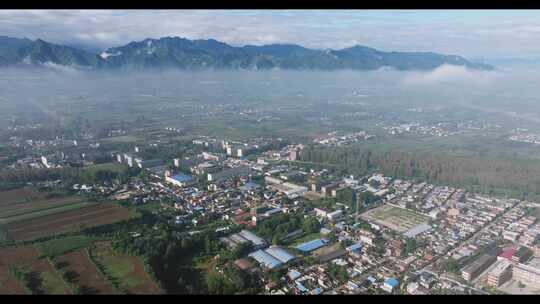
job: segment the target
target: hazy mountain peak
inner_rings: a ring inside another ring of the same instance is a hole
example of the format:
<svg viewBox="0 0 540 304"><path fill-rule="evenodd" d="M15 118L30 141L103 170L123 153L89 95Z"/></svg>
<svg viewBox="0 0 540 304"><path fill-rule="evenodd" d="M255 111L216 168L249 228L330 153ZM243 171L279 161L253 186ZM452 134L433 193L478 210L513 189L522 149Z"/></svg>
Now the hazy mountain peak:
<svg viewBox="0 0 540 304"><path fill-rule="evenodd" d="M444 55L431 52L384 52L367 46L357 45L339 50L317 50L290 43L278 43L260 46L250 45L235 47L212 38L191 40L183 37L162 37L157 39L149 38L139 41L134 41L122 46L110 48L102 52L90 52L74 47L52 44L41 39L31 40L0 36L0 41L5 41L0 47L0 65L12 65L21 63L29 56L33 63L51 62L62 65L86 66L97 68L159 68L170 67L184 69L269 69L273 68L290 69L305 69L334 70L341 69L374 70L386 66L400 70L429 70L445 64L459 65L474 69L494 69L489 65L471 62L462 57L454 55Z"/></svg>

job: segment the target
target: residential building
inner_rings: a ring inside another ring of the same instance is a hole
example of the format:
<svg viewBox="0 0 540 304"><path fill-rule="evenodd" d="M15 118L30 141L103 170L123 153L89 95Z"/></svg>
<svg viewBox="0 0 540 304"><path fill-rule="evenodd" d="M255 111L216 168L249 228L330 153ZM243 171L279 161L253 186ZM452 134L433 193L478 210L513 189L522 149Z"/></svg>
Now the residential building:
<svg viewBox="0 0 540 304"><path fill-rule="evenodd" d="M503 261L497 261L496 264L493 269L492 268L488 274L487 281L488 285L495 287L498 287L503 284L507 281L512 277L511 267L511 263L505 260L501 260Z"/></svg>
<svg viewBox="0 0 540 304"><path fill-rule="evenodd" d="M519 263L519 264L515 265L512 270L513 274L513 280L520 281L526 284L533 285L533 287L537 289L540 288L540 269L532 266Z"/></svg>
<svg viewBox="0 0 540 304"><path fill-rule="evenodd" d="M486 254L484 254L463 269L462 272L462 278L469 282L475 278L486 269L496 260L495 256L493 256Z"/></svg>

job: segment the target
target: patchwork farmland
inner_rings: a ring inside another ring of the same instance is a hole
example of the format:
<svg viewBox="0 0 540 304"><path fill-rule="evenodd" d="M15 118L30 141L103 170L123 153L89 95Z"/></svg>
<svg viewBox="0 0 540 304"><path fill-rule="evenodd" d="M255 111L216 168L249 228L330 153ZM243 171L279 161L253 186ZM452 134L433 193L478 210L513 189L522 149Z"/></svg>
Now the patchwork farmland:
<svg viewBox="0 0 540 304"><path fill-rule="evenodd" d="M24 246L20 247L16 247L0 249L0 277L5 278L5 284L0 285L0 293L14 293L53 294L71 294L70 287L66 284L61 275L47 259L43 258L39 258L39 253L37 249L32 246ZM17 278L13 271L15 271L21 274L21 278ZM12 287L19 289L17 290L8 290Z"/></svg>
<svg viewBox="0 0 540 304"><path fill-rule="evenodd" d="M81 294L117 294L117 292L112 285L90 260L86 249L82 249L70 252L55 258L55 262L58 269L65 272L71 283L77 286Z"/></svg>
<svg viewBox="0 0 540 304"><path fill-rule="evenodd" d="M0 294L120 294L124 293L133 294L158 294L162 291L145 270L142 260L138 257L115 252L109 243L82 236L70 236L30 245L4 248L0 248ZM50 250L49 247L59 243L67 244L62 248L67 251Z"/></svg>
<svg viewBox="0 0 540 304"><path fill-rule="evenodd" d="M41 192L28 188L0 192L0 238L18 241L25 241L58 234L75 231L85 228L114 223L132 218L130 211L120 206L109 203L85 202L80 197L70 196L58 196Z"/></svg>

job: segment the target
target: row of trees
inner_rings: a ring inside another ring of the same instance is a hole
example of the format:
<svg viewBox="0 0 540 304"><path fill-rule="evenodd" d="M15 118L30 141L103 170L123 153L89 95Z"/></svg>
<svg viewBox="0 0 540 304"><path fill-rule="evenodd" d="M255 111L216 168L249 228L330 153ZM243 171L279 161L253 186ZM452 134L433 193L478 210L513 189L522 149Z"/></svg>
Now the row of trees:
<svg viewBox="0 0 540 304"><path fill-rule="evenodd" d="M68 184L70 183L91 184L95 183L110 182L117 180L121 183L126 182L129 178L131 176L138 174L140 170L137 168L130 168L122 171L106 169L90 170L82 168L52 168L48 169L44 168L42 169L5 169L0 171L0 184L35 182L58 180L62 180Z"/></svg>
<svg viewBox="0 0 540 304"><path fill-rule="evenodd" d="M270 218L257 225L256 233L260 236L267 239L272 239L272 244L279 244L286 235L300 229L307 234L317 232L319 231L321 227L319 222L315 219L310 217L305 219L302 215L292 214L280 214Z"/></svg>
<svg viewBox="0 0 540 304"><path fill-rule="evenodd" d="M437 153L424 152L420 153L413 153L393 150L378 152L356 146L349 147L325 148L310 147L303 150L302 157L303 161L326 164L337 165L345 172L359 176L378 170L395 177L412 178L435 183L452 185L486 193L529 196L540 196L540 162L529 160L525 160L497 158L491 158L476 156L459 156Z"/></svg>
<svg viewBox="0 0 540 304"><path fill-rule="evenodd" d="M115 250L143 257L147 262L158 280L167 293L178 294L224 294L241 293L258 288L254 278L249 275L240 272L232 265L235 260L248 254L252 249L250 244L243 244L231 249L220 242L218 236L213 229L203 229L201 233L190 236L182 233L182 238L178 238L178 231L165 226L155 230L150 227L153 225L143 225L141 236L134 238L129 235L127 227L121 231L117 231L114 235L112 246ZM209 269L202 269L196 265L202 261L210 267L217 266L225 270L222 274Z"/></svg>

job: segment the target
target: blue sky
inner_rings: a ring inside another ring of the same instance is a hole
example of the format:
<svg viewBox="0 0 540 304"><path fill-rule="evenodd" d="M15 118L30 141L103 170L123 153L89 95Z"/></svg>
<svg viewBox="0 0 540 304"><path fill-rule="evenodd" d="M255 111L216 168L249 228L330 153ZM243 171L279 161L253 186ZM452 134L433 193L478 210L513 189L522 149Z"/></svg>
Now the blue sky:
<svg viewBox="0 0 540 304"><path fill-rule="evenodd" d="M359 44L389 51L429 51L461 55L471 58L538 58L540 53L540 11L532 10L348 10L250 10L235 11L215 10L124 10L120 11L94 10L78 11L74 10L58 11L2 10L0 14L0 35L43 39L51 42L85 46L103 49L137 40L167 36L178 36L193 39L213 38L233 45L281 43L293 43L313 48L329 48L338 49Z"/></svg>

